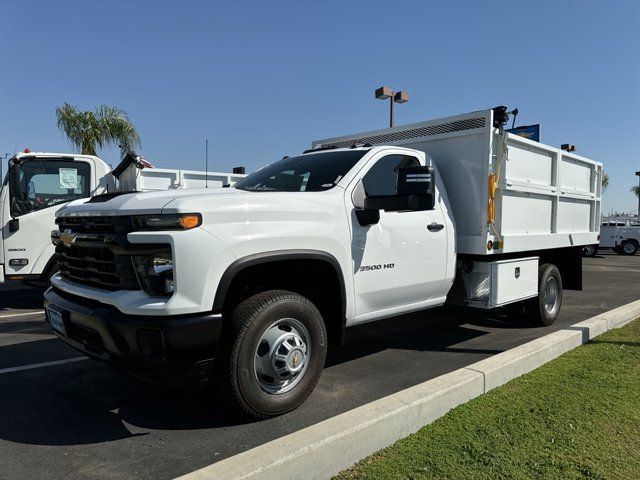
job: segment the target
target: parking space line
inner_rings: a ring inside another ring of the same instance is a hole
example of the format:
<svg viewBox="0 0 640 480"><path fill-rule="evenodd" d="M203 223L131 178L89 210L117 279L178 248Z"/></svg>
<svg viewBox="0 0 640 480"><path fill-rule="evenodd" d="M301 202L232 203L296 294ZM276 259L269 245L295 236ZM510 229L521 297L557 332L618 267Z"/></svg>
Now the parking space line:
<svg viewBox="0 0 640 480"><path fill-rule="evenodd" d="M0 314L0 319L7 318L11 318L16 317L33 315L42 314L44 313L44 310L40 310L38 311L28 312L15 314L1 315Z"/></svg>
<svg viewBox="0 0 640 480"><path fill-rule="evenodd" d="M15 367L0 369L0 375L3 374L16 372L21 371L34 369L51 366L59 365L81 361L88 360L88 357L81 356L83 357L75 357L67 359L41 363L26 365Z"/></svg>

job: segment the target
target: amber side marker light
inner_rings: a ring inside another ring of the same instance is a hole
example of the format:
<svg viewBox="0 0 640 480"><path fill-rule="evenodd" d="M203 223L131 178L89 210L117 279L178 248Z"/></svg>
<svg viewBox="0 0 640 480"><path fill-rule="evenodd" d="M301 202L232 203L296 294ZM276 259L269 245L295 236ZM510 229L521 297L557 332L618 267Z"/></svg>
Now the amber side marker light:
<svg viewBox="0 0 640 480"><path fill-rule="evenodd" d="M200 225L200 217L197 215L185 215L179 218L179 224L182 228L187 229L191 229L196 227Z"/></svg>

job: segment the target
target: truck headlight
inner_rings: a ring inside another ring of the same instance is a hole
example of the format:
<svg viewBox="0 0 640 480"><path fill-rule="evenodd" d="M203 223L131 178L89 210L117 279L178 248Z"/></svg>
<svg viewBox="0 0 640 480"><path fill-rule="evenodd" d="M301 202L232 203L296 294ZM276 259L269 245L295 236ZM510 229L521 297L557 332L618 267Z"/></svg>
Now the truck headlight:
<svg viewBox="0 0 640 480"><path fill-rule="evenodd" d="M131 258L138 281L142 289L151 296L162 296L167 297L172 295L175 289L173 270L173 261L171 252L166 253L161 253L138 255L133 255Z"/></svg>
<svg viewBox="0 0 640 480"><path fill-rule="evenodd" d="M200 226L202 222L202 218L200 214L195 213L191 214L171 214L149 215L140 215L131 217L131 221L134 229L138 231L143 230L188 230Z"/></svg>

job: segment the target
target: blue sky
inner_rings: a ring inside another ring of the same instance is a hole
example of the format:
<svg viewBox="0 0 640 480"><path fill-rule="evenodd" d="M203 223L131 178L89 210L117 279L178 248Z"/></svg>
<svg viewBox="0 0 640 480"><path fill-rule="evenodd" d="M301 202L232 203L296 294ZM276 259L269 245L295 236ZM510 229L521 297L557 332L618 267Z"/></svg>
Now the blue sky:
<svg viewBox="0 0 640 480"><path fill-rule="evenodd" d="M612 181L604 199L604 211L636 209L637 202L628 189L638 181L633 172L640 169L640 1L559 1L514 2L482 1L413 2L305 1L113 1L108 2L0 0L2 35L0 42L0 154L28 147L34 150L65 151L72 149L56 128L54 108L66 101L86 110L104 102L127 110L142 136L144 155L158 167L204 169L204 139L209 138L210 169L227 170L236 165L246 165L250 170L308 147L313 139L385 127L389 107L373 98L373 89L383 84L410 91L411 101L397 108L396 123L402 124L502 105L519 108L518 124L542 123L542 142L554 145L574 143L580 154L603 161ZM113 166L118 162L117 151L108 148L100 155Z"/></svg>

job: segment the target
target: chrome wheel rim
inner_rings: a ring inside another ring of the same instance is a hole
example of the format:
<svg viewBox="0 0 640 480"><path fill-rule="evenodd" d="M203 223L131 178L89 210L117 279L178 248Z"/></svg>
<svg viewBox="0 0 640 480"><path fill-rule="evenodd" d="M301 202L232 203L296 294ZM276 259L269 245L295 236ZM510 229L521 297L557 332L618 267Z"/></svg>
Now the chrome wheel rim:
<svg viewBox="0 0 640 480"><path fill-rule="evenodd" d="M554 315L559 307L559 285L557 279L554 277L550 277L547 281L545 288L544 305L546 312L550 315Z"/></svg>
<svg viewBox="0 0 640 480"><path fill-rule="evenodd" d="M628 254L634 253L635 249L635 247L634 245L630 243L626 243L623 247L624 252Z"/></svg>
<svg viewBox="0 0 640 480"><path fill-rule="evenodd" d="M283 318L274 322L264 331L257 345L254 355L254 371L255 377L261 389L267 393L276 395L286 393L295 387L301 380L306 372L311 351L310 346L310 337L307 328L298 320L291 318Z"/></svg>

